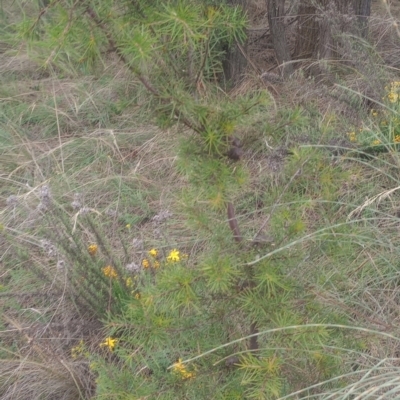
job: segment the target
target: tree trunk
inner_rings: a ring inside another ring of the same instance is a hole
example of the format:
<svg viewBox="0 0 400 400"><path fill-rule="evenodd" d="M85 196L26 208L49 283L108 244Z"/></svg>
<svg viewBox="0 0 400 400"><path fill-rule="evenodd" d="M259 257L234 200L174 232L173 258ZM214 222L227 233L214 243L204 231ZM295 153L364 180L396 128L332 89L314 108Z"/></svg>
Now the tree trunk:
<svg viewBox="0 0 400 400"><path fill-rule="evenodd" d="M229 83L234 86L240 82L243 76L247 66L247 61L246 57L247 49L247 41L243 44L234 43L231 47L226 49L226 57L223 63L223 68L225 80L228 84ZM228 3L233 6L240 6L243 10L243 12L246 12L248 5L248 0L229 0Z"/></svg>
<svg viewBox="0 0 400 400"><path fill-rule="evenodd" d="M361 37L366 38L368 31L368 17L370 13L371 0L302 0L299 6L298 29L294 53L296 59L306 58L321 59L333 59L337 57L337 49L338 43L335 36L346 31L351 31L345 24L349 24L350 17L356 15L359 28L358 33ZM352 31L354 31L354 23L352 26ZM346 23L346 14L348 17Z"/></svg>
<svg viewBox="0 0 400 400"><path fill-rule="evenodd" d="M285 10L284 11L285 0L267 0L268 21L273 45L278 63L282 69L282 75L285 77L289 76L293 71L293 66L291 63L291 58L286 39L285 26L284 22Z"/></svg>

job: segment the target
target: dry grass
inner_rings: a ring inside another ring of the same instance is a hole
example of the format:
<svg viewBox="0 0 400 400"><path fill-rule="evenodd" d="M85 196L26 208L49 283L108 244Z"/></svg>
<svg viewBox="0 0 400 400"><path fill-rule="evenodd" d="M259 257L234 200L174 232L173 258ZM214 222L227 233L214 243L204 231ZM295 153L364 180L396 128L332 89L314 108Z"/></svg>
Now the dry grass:
<svg viewBox="0 0 400 400"><path fill-rule="evenodd" d="M180 244L186 252L196 254L202 247L194 231L187 227L179 197L186 184L186 178L177 172L175 163L179 138L189 133L173 129L161 131L148 120L148 111L142 104L145 96L134 81L126 85L126 70L111 60L103 76L105 83L91 77L60 79L49 73L44 74L26 54L7 51L0 55L0 74L11 79L1 87L0 107L5 118L0 128L6 133L0 151L0 162L3 166L0 178L1 222L15 242L14 248L1 238L2 262L0 269L0 286L7 289L5 297L0 291L0 306L3 311L0 338L2 357L0 365L0 397L6 399L88 399L94 392L94 380L87 361L72 359L70 350L82 339L90 343L95 354L102 339L101 323L88 312L76 312L77 305L68 302L66 278L57 271L54 261L42 253L40 242L44 228L35 212L41 187L47 185L73 225L83 225L81 217L71 207L75 192L82 194L85 206L95 210L116 257L123 259L123 250L119 245L122 231L129 251L139 263L143 254L132 245L134 239L142 239L148 249L156 244L166 248ZM297 169L310 161L307 154L290 170L291 148L325 147L331 152L336 148L353 149L346 136L350 123L358 124L364 98L379 99L384 83L397 73L400 57L397 52L399 36L393 24L395 9L391 14L371 18L371 33L377 43L376 51L383 63L377 65L373 57L361 66L356 64L341 82L359 94L352 108L349 92L335 91L308 79L300 70L292 80L267 86L271 96L271 118L260 133L261 116L240 132L247 150L243 161L250 177L248 185L238 196L238 217L247 239L251 238L264 223L267 234L275 213L302 199L294 197L296 187L303 185L312 198L318 191L309 175L307 184L297 179ZM399 183L393 170L398 169L398 160L375 159L371 162L349 157L330 156L331 161L321 160L335 171L348 172L350 177L337 188L338 199L324 215L315 203L305 208L302 216L311 231L327 221L332 225L340 218L360 216L379 210L375 220L368 221L370 238L366 238L361 231L344 236L343 243L351 237L361 245L351 264L339 258L322 245L320 253L308 258L287 273L295 279L310 284L310 293L323 305L349 317L353 323L398 334L397 241L398 218L392 216L400 207L396 193ZM358 361L366 370L380 359L388 359L389 381L395 386L398 366L398 343L365 339L370 358ZM306 109L303 123L288 123L280 111L301 105ZM152 218L164 209L174 213L162 238ZM266 69L273 60L270 50L259 50L266 43L261 39L252 51L260 53L256 63ZM236 96L255 88L266 90L266 85L258 78L250 78L231 95ZM84 245L96 240L91 230L83 226ZM259 1L253 9L259 24L265 24ZM285 241L284 233L281 238L268 238L268 246ZM17 206L6 203L10 195L16 196ZM122 98L125 102L117 111L113 108ZM309 241L304 240L303 252L309 248ZM384 64L391 66L381 73ZM382 383L371 379L366 383ZM127 234L127 224L133 226ZM106 74L113 70L112 79ZM316 264L320 275L316 278Z"/></svg>
<svg viewBox="0 0 400 400"><path fill-rule="evenodd" d="M83 227L81 219L70 206L75 194L80 192L85 206L95 210L117 257L123 257L119 236L123 231L129 250L140 264L142 252L132 247L133 239L141 239L149 246L160 239L155 237L153 217L162 210L174 210L175 194L185 182L174 167L177 143L175 130L161 131L139 115L146 110L140 105L143 95L134 82L127 88L125 71L112 63L108 68L116 73L104 84L90 78L76 79L60 79L53 75L41 80L36 64L30 61L28 56L3 54L0 57L0 71L11 79L3 85L0 105L3 119L1 127L4 137L0 151L0 161L3 167L0 178L2 226L6 226L6 235L14 244L2 238L0 242L3 263L0 268L0 306L2 310L0 339L2 358L0 365L0 397L6 399L82 399L91 397L94 389L94 378L85 359L71 359L71 349L82 339L95 355L100 351L99 344L103 340L102 325L88 310L76 311L80 301L71 304L68 294L71 289L63 272L58 270L53 258L44 254L40 240L46 235L46 225L41 214L37 212L41 189L45 185L50 187L53 198L62 209L73 227L75 221L84 230L85 246L96 239L90 229ZM191 236L186 238L179 215L176 211L163 244L172 246L179 242L187 242L188 250L193 244ZM116 114L112 108L122 96L126 102ZM15 197L12 203L7 201L11 194ZM133 89L136 97L129 100ZM128 231L125 226L129 223L133 227Z"/></svg>

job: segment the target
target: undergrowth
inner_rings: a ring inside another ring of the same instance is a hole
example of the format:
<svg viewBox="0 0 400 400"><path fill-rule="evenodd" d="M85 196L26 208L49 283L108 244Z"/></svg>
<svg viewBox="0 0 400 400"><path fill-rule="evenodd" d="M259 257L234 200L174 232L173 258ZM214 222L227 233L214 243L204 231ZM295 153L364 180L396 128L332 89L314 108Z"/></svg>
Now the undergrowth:
<svg viewBox="0 0 400 400"><path fill-rule="evenodd" d="M348 69L340 72L328 103L305 97L300 103L288 99L294 84L324 94L327 90L302 77L288 82L280 98L271 94L258 77L252 76L240 87L227 93L221 82L223 50L227 45L244 40L247 20L237 8L180 2L163 6L138 2L139 11L126 3L115 9L110 2L77 5L62 1L48 4L43 17L29 4L22 19L3 21L8 30L5 43L20 43L20 55L10 49L1 55L0 124L0 248L0 397L6 399L83 398L114 399L201 399L396 398L400 390L398 379L398 240L399 210L398 147L399 81L387 71L375 78L367 95L354 89L360 83ZM380 53L365 43L371 55L358 71L365 83ZM26 64L24 72L8 66L27 53L37 64ZM375 102L373 110L364 110L360 98ZM125 30L130 18L135 18L135 27ZM348 54L361 48L349 42ZM352 110L340 115L344 105Z"/></svg>

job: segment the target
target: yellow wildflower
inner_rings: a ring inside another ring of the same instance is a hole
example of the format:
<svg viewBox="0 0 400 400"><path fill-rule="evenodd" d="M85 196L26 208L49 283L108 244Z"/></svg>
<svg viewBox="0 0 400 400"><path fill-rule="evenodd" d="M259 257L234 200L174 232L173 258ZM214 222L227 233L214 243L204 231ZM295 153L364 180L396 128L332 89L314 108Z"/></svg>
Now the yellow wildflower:
<svg viewBox="0 0 400 400"><path fill-rule="evenodd" d="M141 296L139 292L134 295L135 299L139 300Z"/></svg>
<svg viewBox="0 0 400 400"><path fill-rule="evenodd" d="M392 103L393 103L397 102L398 98L398 94L392 91L387 95L389 101Z"/></svg>
<svg viewBox="0 0 400 400"><path fill-rule="evenodd" d="M377 117L378 115L378 111L374 109L370 109L372 110L370 112L373 117Z"/></svg>
<svg viewBox="0 0 400 400"><path fill-rule="evenodd" d="M88 251L91 256L94 256L97 252L98 250L98 246L96 244L92 244L88 246Z"/></svg>
<svg viewBox="0 0 400 400"><path fill-rule="evenodd" d="M131 228L131 224L127 223L129 224L126 224L126 228L129 229Z"/></svg>
<svg viewBox="0 0 400 400"><path fill-rule="evenodd" d="M170 262L177 262L181 259L179 250L175 249L172 249L167 257L167 261Z"/></svg>
<svg viewBox="0 0 400 400"><path fill-rule="evenodd" d="M74 360L75 359L81 356L86 352L85 345L83 340L79 340L81 341L75 346L71 348L71 356Z"/></svg>
<svg viewBox="0 0 400 400"><path fill-rule="evenodd" d="M380 145L381 143L381 141L377 139L373 141L372 144L374 146Z"/></svg>
<svg viewBox="0 0 400 400"><path fill-rule="evenodd" d="M143 259L142 264L143 268L147 269L148 268L150 267L150 263L148 259Z"/></svg>
<svg viewBox="0 0 400 400"><path fill-rule="evenodd" d="M149 252L148 250L148 254L153 257L157 257L158 253L158 250L154 248L152 248Z"/></svg>
<svg viewBox="0 0 400 400"><path fill-rule="evenodd" d="M400 143L400 135L396 135L394 139L395 144L396 143Z"/></svg>
<svg viewBox="0 0 400 400"><path fill-rule="evenodd" d="M125 283L128 288L134 287L133 286L133 281L131 277L127 277L125 280Z"/></svg>
<svg viewBox="0 0 400 400"><path fill-rule="evenodd" d="M397 102L399 99L400 82L399 81L395 81L390 83L390 87L388 86L385 87L385 88L388 92L387 96L388 100L392 103Z"/></svg>
<svg viewBox="0 0 400 400"><path fill-rule="evenodd" d="M110 265L107 266L103 268L102 267L103 274L111 279L119 277L118 276L117 271Z"/></svg>
<svg viewBox="0 0 400 400"><path fill-rule="evenodd" d="M185 366L182 361L183 360L179 358L178 362L175 363L172 368L175 373L179 375L183 379L189 379L194 378L195 375L194 372L188 372Z"/></svg>
<svg viewBox="0 0 400 400"><path fill-rule="evenodd" d="M353 130L352 132L350 132L347 134L349 138L350 141L352 142L356 142L357 138L356 140L356 134Z"/></svg>
<svg viewBox="0 0 400 400"><path fill-rule="evenodd" d="M111 337L107 337L104 342L100 344L100 347L109 347L107 348L111 351L113 351L118 340Z"/></svg>

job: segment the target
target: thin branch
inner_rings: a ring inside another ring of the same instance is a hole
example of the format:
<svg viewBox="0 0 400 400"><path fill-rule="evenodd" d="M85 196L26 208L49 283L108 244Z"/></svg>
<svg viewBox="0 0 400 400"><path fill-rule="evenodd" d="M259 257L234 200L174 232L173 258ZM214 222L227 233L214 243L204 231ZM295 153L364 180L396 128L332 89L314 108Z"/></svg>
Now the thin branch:
<svg viewBox="0 0 400 400"><path fill-rule="evenodd" d="M105 24L100 20L95 12L89 5L86 9L86 11L96 24L103 32L107 38L110 49L116 53L120 59L127 67L140 81L148 91L156 97L160 99L165 103L172 103L172 97L163 97L162 95L143 74L135 69L128 61L116 43L112 36L111 32ZM174 114L178 119L181 122L187 127L198 133L204 131L204 126L197 126L188 119L182 115L179 109L175 107L173 111Z"/></svg>

